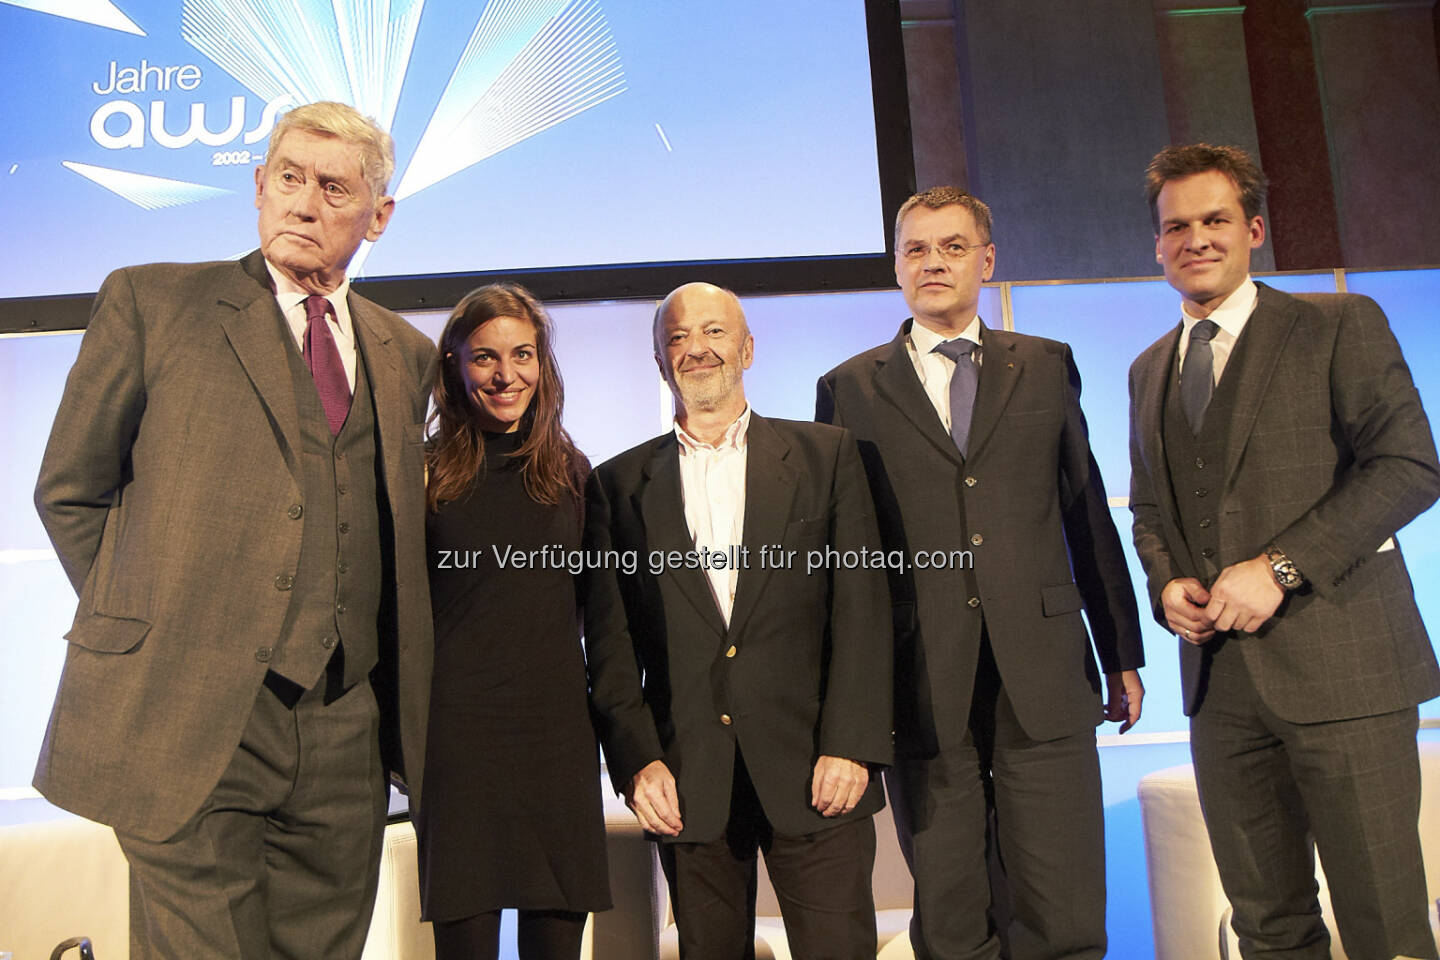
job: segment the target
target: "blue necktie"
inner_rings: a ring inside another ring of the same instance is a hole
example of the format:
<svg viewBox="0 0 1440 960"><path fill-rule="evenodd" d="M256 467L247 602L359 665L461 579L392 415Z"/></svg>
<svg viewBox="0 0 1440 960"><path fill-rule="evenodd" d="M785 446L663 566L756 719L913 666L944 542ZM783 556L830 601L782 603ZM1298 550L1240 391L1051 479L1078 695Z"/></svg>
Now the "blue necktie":
<svg viewBox="0 0 1440 960"><path fill-rule="evenodd" d="M949 393L951 421L950 433L962 456L966 456L979 373L974 354L979 345L963 337L939 343L933 350L955 361L955 368L950 378Z"/></svg>
<svg viewBox="0 0 1440 960"><path fill-rule="evenodd" d="M1191 331L1186 355L1181 369L1180 384L1182 408L1193 433L1198 435L1202 428L1206 411L1214 390L1214 370L1212 340L1219 330L1218 324L1206 318L1195 324Z"/></svg>

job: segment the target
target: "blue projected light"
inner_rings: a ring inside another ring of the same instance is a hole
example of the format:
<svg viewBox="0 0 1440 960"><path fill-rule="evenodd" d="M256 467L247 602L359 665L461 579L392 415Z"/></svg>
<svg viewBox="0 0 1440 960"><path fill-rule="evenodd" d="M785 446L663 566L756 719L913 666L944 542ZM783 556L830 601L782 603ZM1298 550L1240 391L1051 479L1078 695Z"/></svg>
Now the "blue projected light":
<svg viewBox="0 0 1440 960"><path fill-rule="evenodd" d="M109 269L137 262L234 258L255 247L254 172L277 114L295 104L328 98L353 103L394 134L398 165L389 185L399 204L383 240L362 246L349 273L371 277L676 261L877 254L885 247L865 3L737 1L723 4L655 4L629 0L300 0L132 0L120 10L101 0L65 15L0 2L4 130L0 134L0 203L26 234L0 265L0 298L94 291ZM823 231L810 216L793 216L795 174L825 186Z"/></svg>
<svg viewBox="0 0 1440 960"><path fill-rule="evenodd" d="M1346 278L1348 292L1369 295L1381 305L1401 346L1430 421L1433 438L1437 418L1440 414L1440 367L1424 358L1440 355L1440 328L1437 324L1436 304L1440 302L1440 270L1349 273ZM1398 539L1410 572L1418 605L1434 645L1440 648L1440 566L1440 510L1432 507L1402 530ZM1420 706L1421 716L1440 716L1440 702L1432 701Z"/></svg>
<svg viewBox="0 0 1440 960"><path fill-rule="evenodd" d="M1068 342L1082 378L1081 402L1090 432L1091 443L1110 497L1128 497L1129 476L1128 427L1128 367L1143 349L1179 324L1179 299L1173 290L1161 281L1015 286L1011 291L1015 331Z"/></svg>

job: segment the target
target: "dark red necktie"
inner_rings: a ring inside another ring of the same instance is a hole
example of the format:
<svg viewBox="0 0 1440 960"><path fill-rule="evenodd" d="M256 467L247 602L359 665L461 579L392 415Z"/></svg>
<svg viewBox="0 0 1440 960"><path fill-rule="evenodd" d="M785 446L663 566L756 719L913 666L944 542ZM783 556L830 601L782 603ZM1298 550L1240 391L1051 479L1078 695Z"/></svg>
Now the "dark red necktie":
<svg viewBox="0 0 1440 960"><path fill-rule="evenodd" d="M304 300L307 322L303 338L303 356L311 372L325 412L332 436L338 435L346 419L351 403L352 395L338 347L328 325L327 315L335 311L328 298L313 294Z"/></svg>

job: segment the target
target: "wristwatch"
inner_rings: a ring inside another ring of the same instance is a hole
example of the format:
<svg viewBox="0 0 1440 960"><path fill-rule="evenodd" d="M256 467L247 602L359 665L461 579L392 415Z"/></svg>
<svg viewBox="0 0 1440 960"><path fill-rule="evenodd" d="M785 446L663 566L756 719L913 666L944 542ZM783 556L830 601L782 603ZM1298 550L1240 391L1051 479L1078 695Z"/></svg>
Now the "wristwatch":
<svg viewBox="0 0 1440 960"><path fill-rule="evenodd" d="M1281 588L1287 591L1293 590L1305 583L1305 579L1294 563L1272 542L1263 552L1269 562L1276 581Z"/></svg>

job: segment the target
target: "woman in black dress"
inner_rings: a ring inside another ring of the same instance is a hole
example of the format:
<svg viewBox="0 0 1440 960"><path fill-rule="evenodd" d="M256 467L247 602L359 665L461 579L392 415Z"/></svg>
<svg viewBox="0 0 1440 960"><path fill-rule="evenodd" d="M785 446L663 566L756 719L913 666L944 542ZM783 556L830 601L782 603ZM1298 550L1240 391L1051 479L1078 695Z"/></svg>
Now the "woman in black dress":
<svg viewBox="0 0 1440 960"><path fill-rule="evenodd" d="M436 431L428 451L427 545L435 629L435 650L423 803L416 819L423 913L434 925L437 960L496 957L502 908L519 908L518 939L521 960L576 960L587 913L610 907L596 739L590 722L573 571L566 566L565 552L578 550L586 461L562 427L563 385L552 351L552 325L542 306L522 286L498 284L472 291L454 309L440 340L441 368L434 390Z"/></svg>

